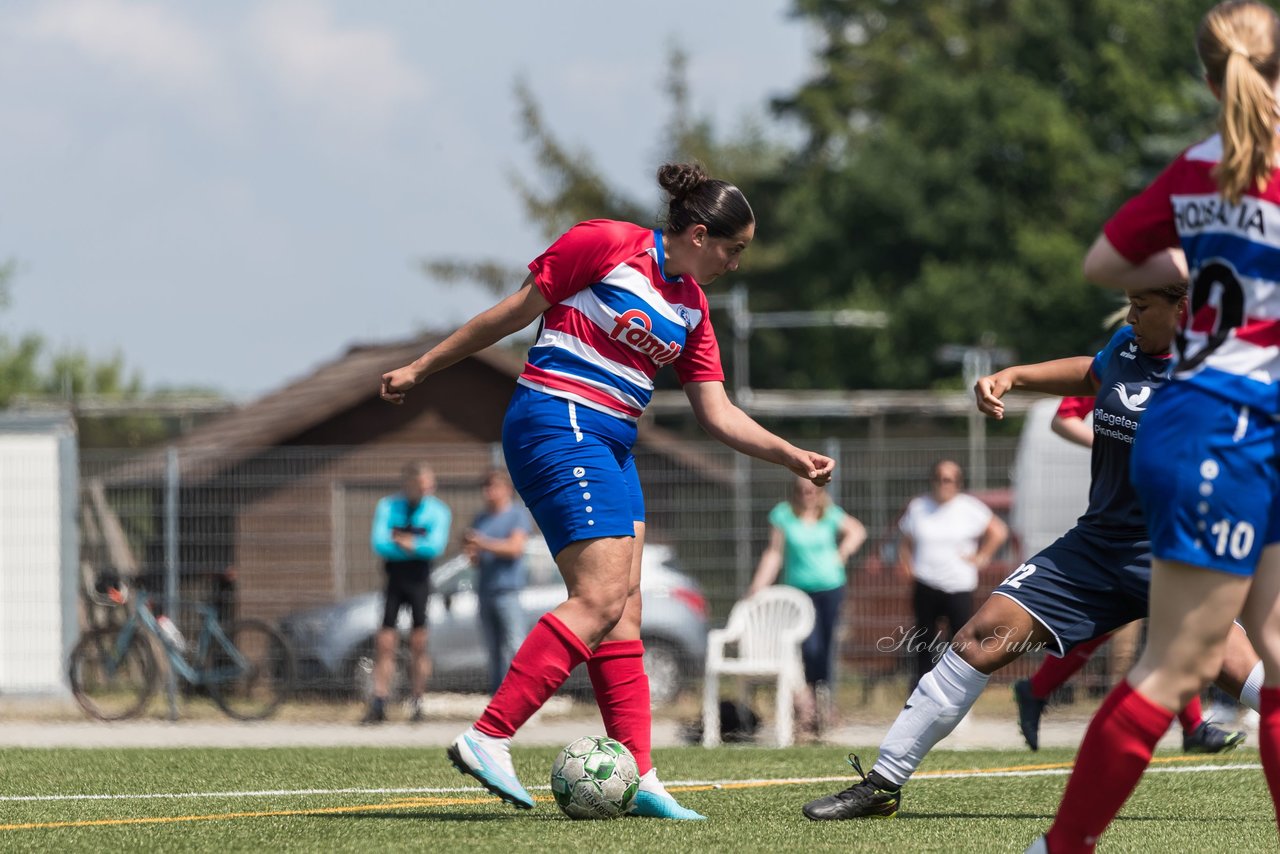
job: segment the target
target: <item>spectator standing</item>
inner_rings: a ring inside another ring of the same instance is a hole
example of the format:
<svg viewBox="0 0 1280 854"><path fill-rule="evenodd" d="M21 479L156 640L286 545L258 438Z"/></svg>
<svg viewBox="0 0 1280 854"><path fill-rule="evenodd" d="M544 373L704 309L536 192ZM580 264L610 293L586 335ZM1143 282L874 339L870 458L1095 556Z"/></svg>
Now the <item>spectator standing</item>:
<svg viewBox="0 0 1280 854"><path fill-rule="evenodd" d="M753 595L774 583L781 571L782 583L805 592L813 602L816 619L814 629L801 646L806 685L796 698L799 725L803 733L817 735L818 689L830 687L836 634L847 582L846 564L867 539L863 524L834 503L826 490L807 479L796 477L791 498L776 505L768 515L771 528L770 540L758 564L748 595Z"/></svg>
<svg viewBox="0 0 1280 854"><path fill-rule="evenodd" d="M478 571L477 591L481 623L488 654L489 694L495 693L505 675L516 652L528 632L528 627L518 594L528 584L524 552L532 524L528 510L514 502L514 490L508 474L495 469L487 474L482 486L485 509L476 516L464 537L464 551Z"/></svg>
<svg viewBox="0 0 1280 854"><path fill-rule="evenodd" d="M941 459L932 467L930 492L912 499L900 522L899 570L914 578L913 600L916 628L908 646L916 651L917 657L912 689L922 676L934 666L935 639L940 640L939 619L947 619L947 641L973 616L973 593L977 586L979 570L985 567L1008 538L1008 527L981 501L963 491L963 474L960 465L953 460Z"/></svg>
<svg viewBox="0 0 1280 854"><path fill-rule="evenodd" d="M371 547L383 560L387 579L383 620L376 639L373 693L362 723L373 724L386 721L385 708L394 672L399 639L396 626L401 609L407 606L411 611L410 655L410 721L417 722L423 719L422 700L430 670L427 648L426 606L430 591L430 572L433 560L443 552L447 544L451 522L451 512L445 503L435 496L436 480L433 470L425 462L407 464L402 471L402 492L382 498L375 509L371 532Z"/></svg>

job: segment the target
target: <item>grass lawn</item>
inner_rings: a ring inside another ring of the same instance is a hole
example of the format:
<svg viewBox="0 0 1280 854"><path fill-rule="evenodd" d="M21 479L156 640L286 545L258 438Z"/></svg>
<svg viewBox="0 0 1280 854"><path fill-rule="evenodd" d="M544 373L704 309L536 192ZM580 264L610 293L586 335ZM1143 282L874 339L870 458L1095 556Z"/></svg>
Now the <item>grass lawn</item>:
<svg viewBox="0 0 1280 854"><path fill-rule="evenodd" d="M676 748L656 751L655 760L666 781L719 781L722 787L688 786L677 793L681 802L708 815L708 822L664 822L626 818L609 822L574 822L561 815L545 788L554 749L516 750L517 768L540 802L533 812L517 813L473 786L449 766L442 749L365 748L189 749L0 749L0 850L335 851L785 851L1019 852L1052 821L1072 751L936 751L904 792L903 810L895 820L811 823L799 813L803 802L846 786L843 780L804 782L794 778L850 777L841 751L829 748ZM1243 750L1222 758L1162 753L1099 848L1118 852L1277 851L1275 817L1255 751ZM31 800L31 796L113 796ZM875 750L862 752L868 769Z"/></svg>

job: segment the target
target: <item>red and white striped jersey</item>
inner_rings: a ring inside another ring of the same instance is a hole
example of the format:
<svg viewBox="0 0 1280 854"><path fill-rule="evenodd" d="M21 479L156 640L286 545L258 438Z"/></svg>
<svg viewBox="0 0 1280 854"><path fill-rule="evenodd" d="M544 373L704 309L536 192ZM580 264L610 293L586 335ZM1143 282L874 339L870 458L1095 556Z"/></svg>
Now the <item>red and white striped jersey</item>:
<svg viewBox="0 0 1280 854"><path fill-rule="evenodd" d="M1127 202L1103 228L1108 240L1131 263L1138 264L1159 250L1181 245L1188 262L1190 282L1190 311L1178 336L1173 381L1193 382L1220 396L1273 414L1280 413L1280 239L1280 172L1275 169L1264 191L1250 190L1233 206L1221 196L1212 173L1222 154L1221 138L1217 134L1185 151L1141 193Z"/></svg>
<svg viewBox="0 0 1280 854"><path fill-rule="evenodd" d="M518 383L628 420L638 419L652 396L654 376L662 365L672 364L681 383L724 380L719 349L710 321L705 293L690 276L665 278L662 232L610 220L592 220L576 225L529 265L537 288L552 306L543 315L540 330Z"/></svg>

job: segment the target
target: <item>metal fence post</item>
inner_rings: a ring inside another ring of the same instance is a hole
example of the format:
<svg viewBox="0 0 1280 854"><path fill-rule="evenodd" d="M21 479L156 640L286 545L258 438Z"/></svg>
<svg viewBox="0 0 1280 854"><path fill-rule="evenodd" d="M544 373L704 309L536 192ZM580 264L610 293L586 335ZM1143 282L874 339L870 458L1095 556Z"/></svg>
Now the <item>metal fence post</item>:
<svg viewBox="0 0 1280 854"><path fill-rule="evenodd" d="M172 446L167 449L164 503L164 550L165 572L165 612L170 620L175 620L178 613L178 509L180 481L178 450ZM169 720L174 721L178 720L177 693L177 677L171 666L168 670L166 690Z"/></svg>

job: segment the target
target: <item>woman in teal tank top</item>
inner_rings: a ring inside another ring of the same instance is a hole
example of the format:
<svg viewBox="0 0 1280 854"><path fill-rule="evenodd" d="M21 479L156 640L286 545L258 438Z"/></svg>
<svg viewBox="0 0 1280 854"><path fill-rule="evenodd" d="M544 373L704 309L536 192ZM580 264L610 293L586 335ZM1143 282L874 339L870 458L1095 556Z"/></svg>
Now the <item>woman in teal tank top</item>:
<svg viewBox="0 0 1280 854"><path fill-rule="evenodd" d="M809 595L815 607L815 629L802 645L806 687L796 698L797 718L802 733L815 729L817 685L830 685L835 636L847 581L846 564L866 540L866 531L861 522L833 503L827 491L806 480L796 479L791 498L774 506L768 517L771 528L770 539L757 567L748 595L752 595L777 581L781 572L781 583L798 589Z"/></svg>

